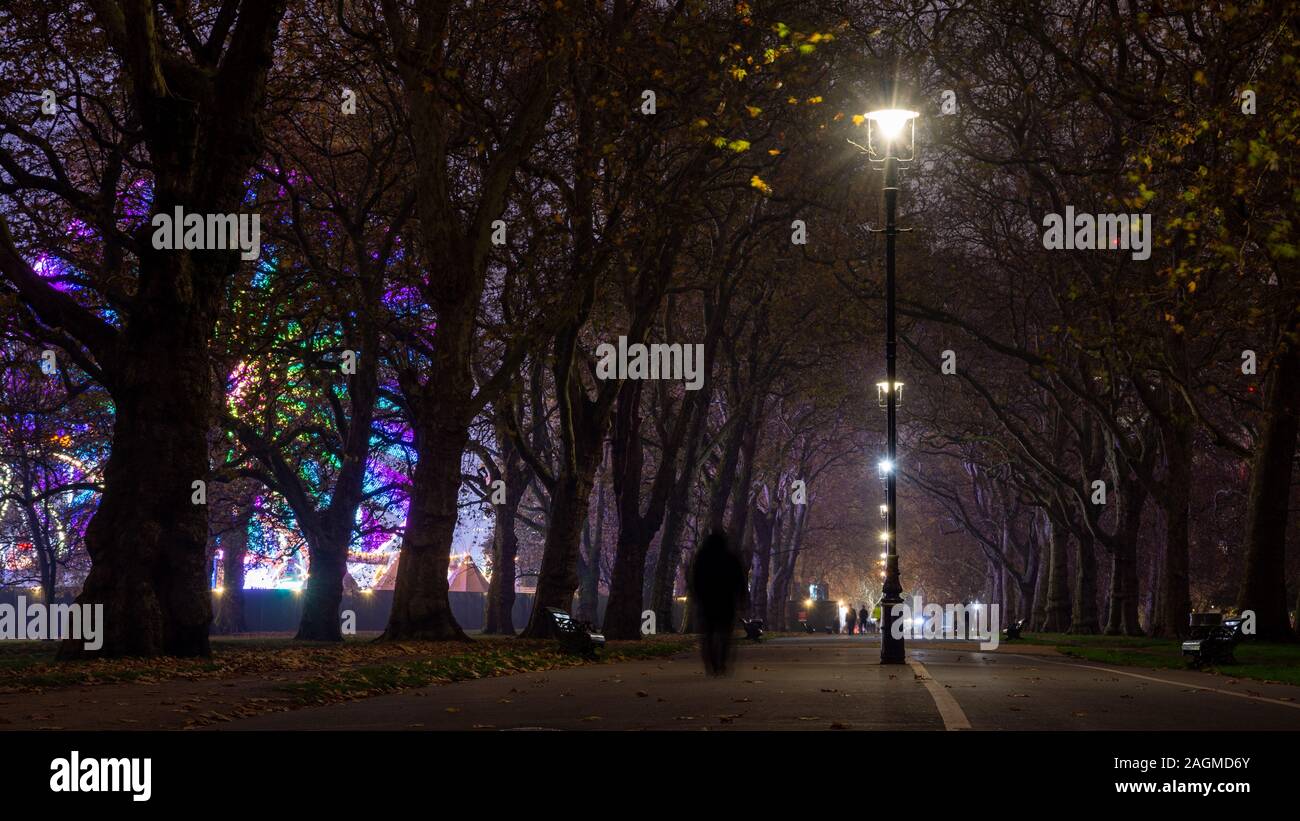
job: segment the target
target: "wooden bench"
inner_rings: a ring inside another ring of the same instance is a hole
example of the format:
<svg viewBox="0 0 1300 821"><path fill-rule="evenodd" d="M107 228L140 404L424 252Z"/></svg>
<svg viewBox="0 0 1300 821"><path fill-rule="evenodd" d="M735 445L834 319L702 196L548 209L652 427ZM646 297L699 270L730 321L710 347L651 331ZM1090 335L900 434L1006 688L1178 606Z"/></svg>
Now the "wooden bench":
<svg viewBox="0 0 1300 821"><path fill-rule="evenodd" d="M741 622L748 639L757 642L759 641L764 631L765 622L760 619L742 619Z"/></svg>
<svg viewBox="0 0 1300 821"><path fill-rule="evenodd" d="M546 608L554 626L561 648L568 652L588 658L596 658L598 649L605 646L606 640L602 634L594 632L589 623L575 621L567 612L557 608Z"/></svg>
<svg viewBox="0 0 1300 821"><path fill-rule="evenodd" d="M1242 630L1243 619L1239 618L1224 619L1222 624L1212 627L1202 637L1190 639L1181 643L1182 655L1188 658L1189 665L1195 668L1215 664L1235 663L1234 650L1243 635Z"/></svg>

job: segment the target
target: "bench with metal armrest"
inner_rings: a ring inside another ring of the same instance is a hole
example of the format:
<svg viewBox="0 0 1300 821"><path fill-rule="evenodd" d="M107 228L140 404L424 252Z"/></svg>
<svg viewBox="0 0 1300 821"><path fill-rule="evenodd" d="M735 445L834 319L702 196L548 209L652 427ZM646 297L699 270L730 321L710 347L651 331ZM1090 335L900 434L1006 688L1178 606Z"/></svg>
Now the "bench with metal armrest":
<svg viewBox="0 0 1300 821"><path fill-rule="evenodd" d="M594 631L589 623L576 621L566 612L557 608L546 608L552 620L556 634L562 648L569 652L589 658L595 658L598 649L605 646L606 640L603 635Z"/></svg>

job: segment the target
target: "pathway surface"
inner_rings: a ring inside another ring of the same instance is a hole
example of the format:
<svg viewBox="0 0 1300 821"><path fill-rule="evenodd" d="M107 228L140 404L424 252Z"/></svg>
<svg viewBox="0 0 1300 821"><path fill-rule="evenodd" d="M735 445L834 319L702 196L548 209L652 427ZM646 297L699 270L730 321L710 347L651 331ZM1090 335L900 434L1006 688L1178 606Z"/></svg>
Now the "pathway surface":
<svg viewBox="0 0 1300 821"><path fill-rule="evenodd" d="M1072 660L1032 646L983 653L973 644L912 642L908 648L909 665L880 665L877 641L844 635L776 639L740 646L732 676L706 678L695 655L683 654L670 659L581 667L442 685L359 701L252 717L214 726L216 730L490 729L503 730L593 729L934 730L1074 730L1300 729L1300 688L1196 672L1125 668Z"/></svg>

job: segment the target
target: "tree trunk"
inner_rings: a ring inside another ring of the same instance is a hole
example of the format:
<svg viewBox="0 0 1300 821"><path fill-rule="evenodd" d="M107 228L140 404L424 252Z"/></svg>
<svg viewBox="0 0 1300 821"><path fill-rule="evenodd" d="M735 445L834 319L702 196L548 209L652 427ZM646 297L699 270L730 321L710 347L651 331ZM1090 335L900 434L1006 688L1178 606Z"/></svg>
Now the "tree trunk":
<svg viewBox="0 0 1300 821"><path fill-rule="evenodd" d="M219 605L213 631L222 634L242 633L247 631L244 588L245 580L245 558L247 554L248 525L252 517L253 509L251 502L240 505L234 523L221 540L223 579Z"/></svg>
<svg viewBox="0 0 1300 821"><path fill-rule="evenodd" d="M770 568L774 541L779 541L781 530L781 517L779 513L765 514L756 508L751 515L754 538L753 575L750 616L769 623L769 605L768 592L770 576Z"/></svg>
<svg viewBox="0 0 1300 821"><path fill-rule="evenodd" d="M583 544L586 549L585 558L579 554L579 587L577 609L578 619L593 624L599 623L599 587L604 541L604 514L606 494L606 484L601 473L597 478L597 493L594 529L590 520L594 517L589 516L583 530Z"/></svg>
<svg viewBox="0 0 1300 821"><path fill-rule="evenodd" d="M680 571L682 552L681 540L687 514L687 500L693 476L688 474L682 477L680 491L675 490L669 505L655 567L655 575L651 598L651 608L655 611L657 628L661 632L675 633L677 628L674 622L674 607L677 579Z"/></svg>
<svg viewBox="0 0 1300 821"><path fill-rule="evenodd" d="M621 526L611 581L603 628L606 636L613 639L640 639L641 614L643 609L644 573L646 558L653 535L641 527L625 528Z"/></svg>
<svg viewBox="0 0 1300 821"><path fill-rule="evenodd" d="M1049 570L1051 562L1050 541L1046 547L1041 537L1035 540L1038 557L1035 568L1033 606L1030 617L1030 629L1036 631L1045 629L1047 607ZM1036 534L1041 533L1044 528L1050 531L1051 525L1044 520L1040 522L1036 520L1034 524Z"/></svg>
<svg viewBox="0 0 1300 821"><path fill-rule="evenodd" d="M1190 609L1189 562L1192 430L1189 422L1174 419L1161 425L1166 445L1167 473L1165 498L1166 534L1152 636L1163 637L1182 637L1187 635ZM1283 587L1282 613L1285 614L1285 595Z"/></svg>
<svg viewBox="0 0 1300 821"><path fill-rule="evenodd" d="M496 439L504 468L505 496L502 504L496 507L492 552L492 576L489 583L484 634L514 635L513 608L516 597L515 588L517 572L518 538L516 527L518 511L532 477L532 471L524 467L514 442L508 431L509 418L501 405L495 409L496 421Z"/></svg>
<svg viewBox="0 0 1300 821"><path fill-rule="evenodd" d="M1144 634L1138 618L1139 594L1137 570L1137 542L1140 532L1142 515L1147 495L1137 481L1127 481L1121 493L1121 510L1111 556L1111 573L1107 620L1105 631L1107 635L1139 636Z"/></svg>
<svg viewBox="0 0 1300 821"><path fill-rule="evenodd" d="M1287 626L1285 555L1291 476L1296 447L1300 402L1300 342L1296 341L1297 325L1293 320L1287 327L1279 351L1271 365L1264 391L1264 414L1253 457L1247 509L1244 570L1237 598L1238 611L1254 610L1258 637L1270 640L1290 640L1295 636Z"/></svg>
<svg viewBox="0 0 1300 821"><path fill-rule="evenodd" d="M562 472L552 493L550 528L546 536L533 611L523 635L532 638L545 638L551 635L551 621L544 608L551 607L568 611L572 605L573 594L578 585L577 557L583 524L586 519L595 472L603 449L599 446L604 430L578 433L597 436L596 446L582 449L575 469Z"/></svg>
<svg viewBox="0 0 1300 821"><path fill-rule="evenodd" d="M1090 538L1075 538L1075 567L1072 616L1068 632L1074 634L1097 634L1100 630L1097 607L1097 591L1095 545Z"/></svg>
<svg viewBox="0 0 1300 821"><path fill-rule="evenodd" d="M1048 575L1045 615L1041 629L1046 632L1065 632L1069 628L1071 611L1067 551L1067 540L1056 523L1051 522L1048 529L1049 552Z"/></svg>
<svg viewBox="0 0 1300 821"><path fill-rule="evenodd" d="M303 608L296 640L334 642L342 641L340 609L342 600L344 577L347 572L346 562L351 530L350 523L340 530L334 527L308 535L309 552L308 574L303 597Z"/></svg>
<svg viewBox="0 0 1300 821"><path fill-rule="evenodd" d="M438 416L431 414L433 424L416 434L420 447L402 546L392 609L382 640L469 640L452 614L449 599L448 571L451 547L458 516L458 499L461 482L461 460L468 438L467 429L449 418L440 426Z"/></svg>
<svg viewBox="0 0 1300 821"><path fill-rule="evenodd" d="M518 538L515 529L515 514L518 504L511 507L508 503L498 508L493 541L493 571L487 596L487 613L484 634L514 635L513 614L517 568ZM507 490L507 501L511 496Z"/></svg>
<svg viewBox="0 0 1300 821"><path fill-rule="evenodd" d="M657 629L661 632L675 632L673 609L676 584L682 558L682 536L689 513L689 502L696 475L696 466L703 437L703 429L707 414L707 403L697 410L687 434L683 471L668 500L667 510L656 563L651 605L656 614Z"/></svg>
<svg viewBox="0 0 1300 821"><path fill-rule="evenodd" d="M114 396L116 410L111 453L104 470L104 492L84 538L93 565L76 603L104 605L103 646L98 652L85 651L81 641L67 640L60 647L59 658L137 655L207 656L210 652L208 636L212 616L207 563L208 506L192 502L193 483L208 479L207 435L210 428L211 368L207 358L207 324L192 312L184 319L136 316L128 328L126 358L131 361ZM174 305L163 314L182 310Z"/></svg>
<svg viewBox="0 0 1300 821"><path fill-rule="evenodd" d="M1000 569L1000 584L1003 602L1001 624L1012 624L1019 619L1019 610L1017 598L1018 590L1016 583L1007 566L1003 564Z"/></svg>

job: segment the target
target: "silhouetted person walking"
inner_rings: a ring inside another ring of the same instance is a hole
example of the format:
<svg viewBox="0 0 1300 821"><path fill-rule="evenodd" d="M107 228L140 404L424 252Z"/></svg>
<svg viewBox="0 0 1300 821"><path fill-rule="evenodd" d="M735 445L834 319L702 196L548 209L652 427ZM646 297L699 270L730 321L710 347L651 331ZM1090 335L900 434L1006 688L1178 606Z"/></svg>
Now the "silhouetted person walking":
<svg viewBox="0 0 1300 821"><path fill-rule="evenodd" d="M694 607L698 607L702 631L702 654L707 674L716 676L726 674L737 611L745 600L745 575L740 559L730 550L725 533L716 530L705 539L694 560L690 576L690 590Z"/></svg>
<svg viewBox="0 0 1300 821"><path fill-rule="evenodd" d="M847 611L845 623L846 625L846 631L849 636L854 634L857 621L857 615L855 610L850 606Z"/></svg>
<svg viewBox="0 0 1300 821"><path fill-rule="evenodd" d="M864 605L858 612L859 633L865 635L867 632L870 613Z"/></svg>

